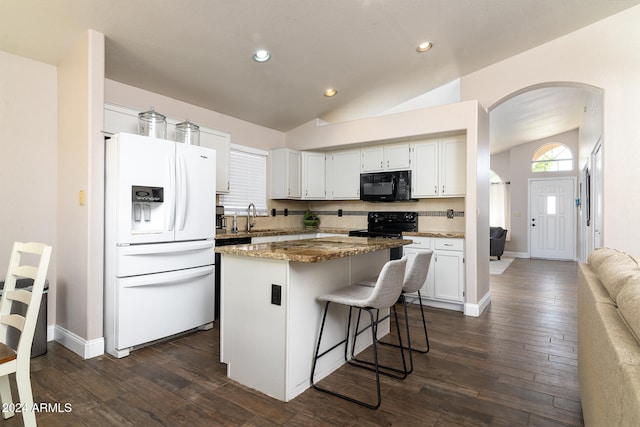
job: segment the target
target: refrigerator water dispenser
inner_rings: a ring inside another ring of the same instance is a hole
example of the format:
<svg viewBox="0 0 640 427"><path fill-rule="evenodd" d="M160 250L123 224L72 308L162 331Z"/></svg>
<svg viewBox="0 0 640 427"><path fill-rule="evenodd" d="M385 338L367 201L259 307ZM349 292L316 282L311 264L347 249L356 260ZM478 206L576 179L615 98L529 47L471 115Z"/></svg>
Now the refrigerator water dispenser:
<svg viewBox="0 0 640 427"><path fill-rule="evenodd" d="M131 219L132 231L142 233L152 233L156 230L162 230L164 226L163 206L164 198L164 189L161 187L137 186L132 186L132 214Z"/></svg>

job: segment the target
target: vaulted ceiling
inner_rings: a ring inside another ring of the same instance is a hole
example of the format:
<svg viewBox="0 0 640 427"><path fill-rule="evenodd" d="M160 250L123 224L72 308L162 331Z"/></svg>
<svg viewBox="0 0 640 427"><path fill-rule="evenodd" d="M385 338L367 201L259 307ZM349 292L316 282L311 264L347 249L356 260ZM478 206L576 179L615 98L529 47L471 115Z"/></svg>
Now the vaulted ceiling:
<svg viewBox="0 0 640 427"><path fill-rule="evenodd" d="M472 72L573 31L640 3L639 0L200 0L0 0L0 50L56 65L83 32L93 29L106 35L106 77L270 128L287 131L315 118L333 122L375 115ZM500 132L516 132L512 124L524 122L514 114L536 115L531 109L555 103L554 109L546 108L540 120L530 119L526 126L536 127L537 136L553 128L550 115L570 114L553 129L568 125L585 99L551 91L529 104L504 113ZM251 56L257 48L269 49L273 57L266 63L256 63ZM434 47L426 53L416 52L416 46L427 39ZM338 95L330 99L322 95L327 87L338 89Z"/></svg>

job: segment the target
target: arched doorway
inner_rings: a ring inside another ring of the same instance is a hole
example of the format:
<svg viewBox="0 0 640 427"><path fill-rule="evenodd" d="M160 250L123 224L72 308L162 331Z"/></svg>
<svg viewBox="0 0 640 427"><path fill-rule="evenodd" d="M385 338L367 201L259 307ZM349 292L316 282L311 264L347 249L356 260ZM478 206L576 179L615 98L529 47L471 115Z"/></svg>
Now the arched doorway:
<svg viewBox="0 0 640 427"><path fill-rule="evenodd" d="M532 171L531 160L536 148L558 136L565 138L559 142L575 147L574 164L570 172L550 172L549 177L574 176L578 183L575 192L575 214L577 229L574 245L578 259L582 259L593 249L594 235L594 212L602 213L602 208L594 209L593 203L603 197L596 197L593 191L598 191L591 186L592 194L587 194L589 187L584 169L591 171L593 162L592 153L601 140L602 132L602 90L592 86L569 82L551 82L521 89L502 98L489 108L490 126L491 169L499 173L502 179L511 183L511 240L507 245L505 251L516 257L530 257L531 221L529 209L529 181ZM589 212L592 218L587 219Z"/></svg>

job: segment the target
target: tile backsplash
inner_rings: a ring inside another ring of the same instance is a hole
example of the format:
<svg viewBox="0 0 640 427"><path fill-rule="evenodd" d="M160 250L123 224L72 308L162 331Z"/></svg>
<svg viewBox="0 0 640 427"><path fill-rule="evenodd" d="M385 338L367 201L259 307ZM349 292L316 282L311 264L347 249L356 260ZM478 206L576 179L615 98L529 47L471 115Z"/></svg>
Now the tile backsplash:
<svg viewBox="0 0 640 427"><path fill-rule="evenodd" d="M358 201L316 201L268 200L268 216L260 216L257 220L256 229L267 229L294 228L303 226L302 217L307 208L318 214L320 221L320 227L339 229L363 229L367 227L367 213L371 211L413 211L418 212L418 231L425 232L465 232L465 226L464 211L465 203L464 198L422 199L415 202L374 203ZM246 212L238 212L238 227L243 231L246 227ZM447 213L453 210L453 218L448 218ZM227 221L228 228L232 227L230 217ZM276 209L276 216L271 215L273 209ZM339 216L339 210L342 210L342 216Z"/></svg>

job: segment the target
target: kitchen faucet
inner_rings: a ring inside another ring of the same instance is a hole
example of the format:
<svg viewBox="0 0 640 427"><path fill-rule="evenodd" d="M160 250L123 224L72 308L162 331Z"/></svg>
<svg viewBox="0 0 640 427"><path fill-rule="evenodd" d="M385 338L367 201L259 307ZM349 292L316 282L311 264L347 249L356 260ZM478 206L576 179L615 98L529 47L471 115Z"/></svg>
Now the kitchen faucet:
<svg viewBox="0 0 640 427"><path fill-rule="evenodd" d="M250 232L252 227L256 225L257 221L258 220L251 221L251 209L253 206L253 219L257 218L257 212L254 203L250 203L247 210L247 232Z"/></svg>

